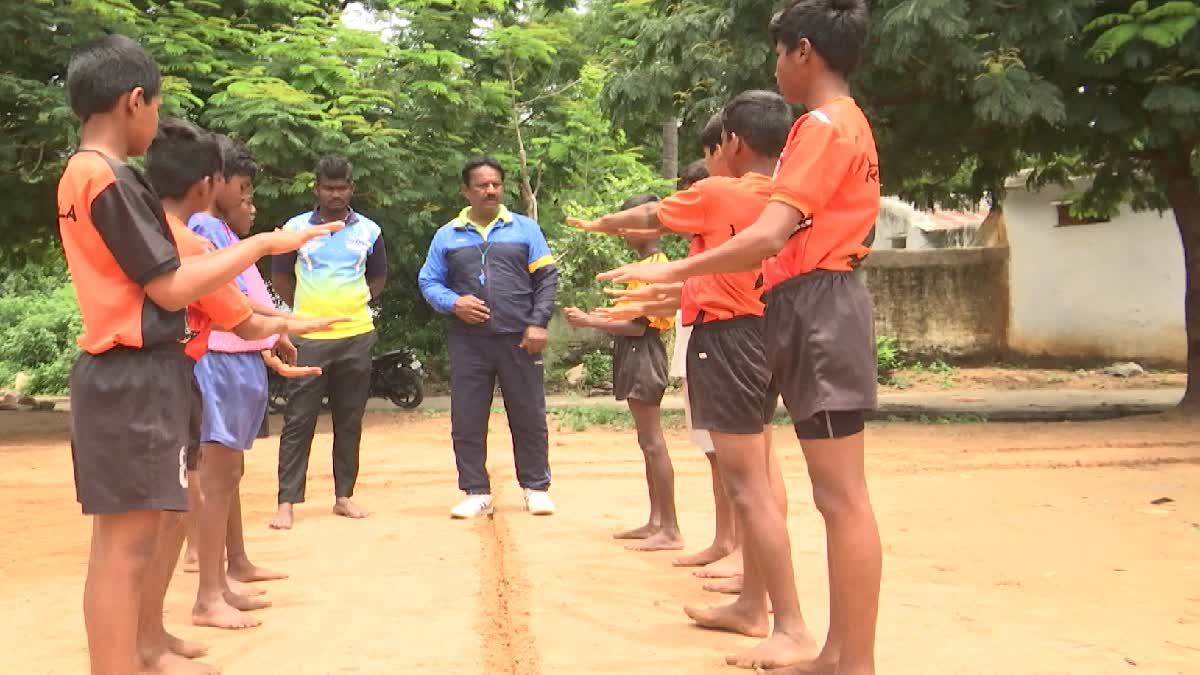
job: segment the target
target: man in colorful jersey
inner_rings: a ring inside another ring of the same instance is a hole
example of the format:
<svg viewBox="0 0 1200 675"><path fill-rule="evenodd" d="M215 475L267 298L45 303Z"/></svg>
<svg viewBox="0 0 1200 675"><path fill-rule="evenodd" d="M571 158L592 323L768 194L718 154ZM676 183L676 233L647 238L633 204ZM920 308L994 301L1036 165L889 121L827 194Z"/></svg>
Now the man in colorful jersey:
<svg viewBox="0 0 1200 675"><path fill-rule="evenodd" d="M493 513L490 482L486 469L486 438L495 382L499 379L513 441L517 478L524 491L527 510L536 515L550 515L556 510L547 493L550 481L542 351L546 343L546 327L552 317L558 272L538 222L510 211L503 205L505 172L496 160L482 157L469 160L462 171L462 191L470 206L436 232L418 279L424 297L435 310L449 316L452 434L460 488L468 496L450 512L453 518L468 518Z"/></svg>
<svg viewBox="0 0 1200 675"><path fill-rule="evenodd" d="M387 259L380 226L350 208L353 188L351 163L342 156L326 156L315 167L317 208L288 220L284 230L302 230L330 221L345 221L345 229L289 255L272 258L272 282L277 295L302 317L333 316L348 317L333 330L310 334L295 340L299 366L322 368L321 376L295 379L289 382L288 403L280 439L278 511L269 526L276 529L291 529L293 522L293 505L304 501L307 468L317 420L325 396L329 399L334 426L333 467L335 486L334 514L352 518L365 518L369 513L351 500L358 474L362 419L368 399L372 349L377 339L368 303L382 294L387 274Z"/></svg>

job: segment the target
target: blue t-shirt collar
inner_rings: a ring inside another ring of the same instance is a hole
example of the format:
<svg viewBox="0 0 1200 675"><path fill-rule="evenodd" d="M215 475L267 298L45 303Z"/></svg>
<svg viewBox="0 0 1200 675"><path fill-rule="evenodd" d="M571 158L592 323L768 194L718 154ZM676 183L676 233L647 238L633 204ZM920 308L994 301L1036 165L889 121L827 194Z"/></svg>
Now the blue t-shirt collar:
<svg viewBox="0 0 1200 675"><path fill-rule="evenodd" d="M348 207L348 216L345 220L345 225L348 227L353 225L358 221L359 217L353 209ZM309 223L313 225L323 224L319 214L319 208L314 208L310 215Z"/></svg>

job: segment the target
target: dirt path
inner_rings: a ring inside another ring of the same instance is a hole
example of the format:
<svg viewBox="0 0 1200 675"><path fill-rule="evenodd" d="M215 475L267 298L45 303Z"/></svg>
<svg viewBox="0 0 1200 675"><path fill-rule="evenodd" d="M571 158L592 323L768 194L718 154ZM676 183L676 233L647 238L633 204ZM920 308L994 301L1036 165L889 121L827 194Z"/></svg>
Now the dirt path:
<svg viewBox="0 0 1200 675"><path fill-rule="evenodd" d="M291 580L262 584L276 605L262 612L263 627L238 633L190 627L186 622L197 578L178 573L167 602L167 622L178 634L210 642L213 661L227 673L340 673L722 673L724 653L753 642L689 627L680 605L710 598L687 572L670 567L671 554L638 555L624 551L608 534L645 518L640 461L630 431L555 432L551 440L559 516L536 519L523 513L502 418L495 418L492 469L499 511L495 519L453 523L445 515L457 496L445 417L374 414L368 420L358 498L375 513L366 521L350 522L330 515L329 429L318 435L307 495L295 531L279 533L264 527L274 502L274 437L249 454L245 501L249 550L257 562L292 572ZM884 594L879 635L881 673L1200 673L1200 428L1175 422L1135 419L1116 422L1050 425L872 426L870 467L885 546ZM79 602L89 526L75 506L63 414L0 414L0 506L8 515L0 530L0 673L78 673L87 670ZM797 444L781 432L785 470L789 478L793 545L805 613L817 631L825 630L824 535L811 503ZM691 549L705 544L712 531L707 463L680 433L671 433L681 516Z"/></svg>

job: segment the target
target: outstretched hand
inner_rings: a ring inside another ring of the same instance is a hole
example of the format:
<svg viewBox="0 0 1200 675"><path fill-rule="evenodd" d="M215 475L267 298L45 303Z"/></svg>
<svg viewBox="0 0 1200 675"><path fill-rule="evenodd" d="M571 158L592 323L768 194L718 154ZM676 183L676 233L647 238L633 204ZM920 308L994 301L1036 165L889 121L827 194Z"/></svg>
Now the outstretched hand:
<svg viewBox="0 0 1200 675"><path fill-rule="evenodd" d="M321 332L327 330L334 325L341 322L350 320L346 317L326 318L315 318L309 319L292 316L284 319L285 333L301 335L310 333Z"/></svg>
<svg viewBox="0 0 1200 675"><path fill-rule="evenodd" d="M602 290L619 301L654 301L680 297L683 284L665 284L657 283L643 285L633 288L615 288L609 287Z"/></svg>
<svg viewBox="0 0 1200 675"><path fill-rule="evenodd" d="M616 283L644 282L649 283L668 283L681 280L677 272L677 267L675 263L631 263L610 271L598 274L596 279Z"/></svg>
<svg viewBox="0 0 1200 675"><path fill-rule="evenodd" d="M332 234L344 228L346 224L342 221L335 221L318 225L299 230L288 230L281 228L257 236L262 237L267 244L268 254L273 255L279 255L288 253L298 250L311 240Z"/></svg>
<svg viewBox="0 0 1200 675"><path fill-rule="evenodd" d="M600 220L586 220L568 216L565 220L568 225L572 227L586 232L599 233L605 233L600 224Z"/></svg>

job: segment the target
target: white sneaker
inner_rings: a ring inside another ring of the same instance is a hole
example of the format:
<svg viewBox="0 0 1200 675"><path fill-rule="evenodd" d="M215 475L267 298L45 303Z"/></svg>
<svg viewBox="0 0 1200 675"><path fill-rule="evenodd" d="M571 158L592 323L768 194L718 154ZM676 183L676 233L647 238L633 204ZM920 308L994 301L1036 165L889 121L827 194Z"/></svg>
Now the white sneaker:
<svg viewBox="0 0 1200 675"><path fill-rule="evenodd" d="M455 519L470 519L486 515L490 515L494 513L493 501L491 495L468 495L465 499L453 508L450 513L451 517Z"/></svg>
<svg viewBox="0 0 1200 675"><path fill-rule="evenodd" d="M556 511L556 507L546 491L541 491L525 489L525 499L527 510L534 515L553 515Z"/></svg>

